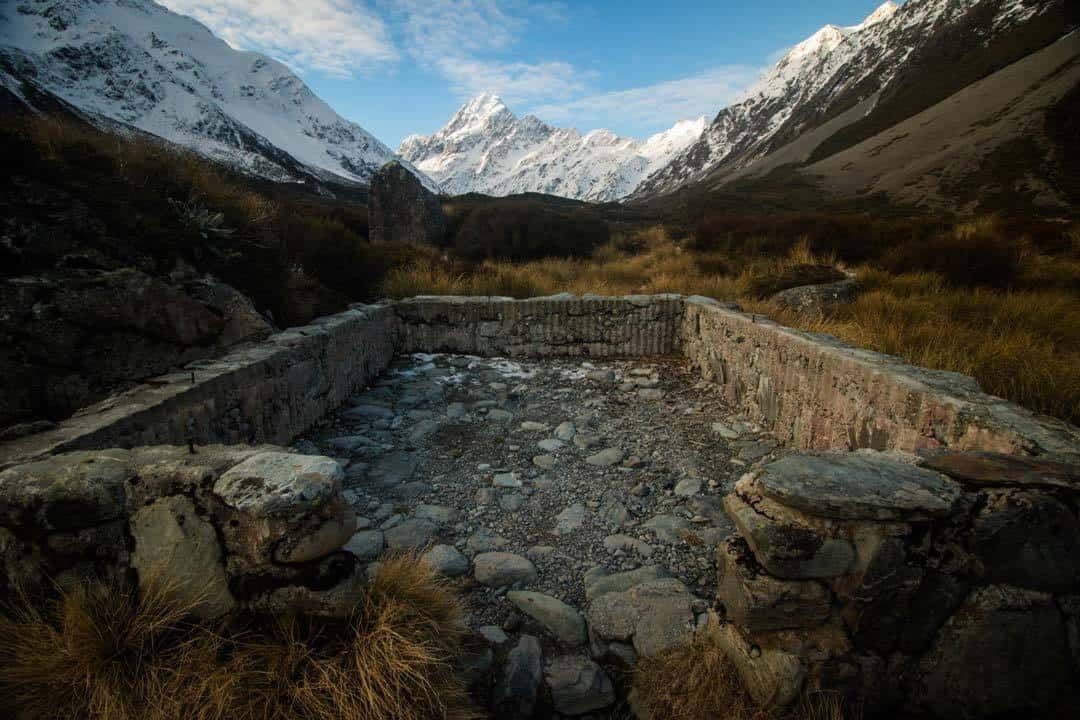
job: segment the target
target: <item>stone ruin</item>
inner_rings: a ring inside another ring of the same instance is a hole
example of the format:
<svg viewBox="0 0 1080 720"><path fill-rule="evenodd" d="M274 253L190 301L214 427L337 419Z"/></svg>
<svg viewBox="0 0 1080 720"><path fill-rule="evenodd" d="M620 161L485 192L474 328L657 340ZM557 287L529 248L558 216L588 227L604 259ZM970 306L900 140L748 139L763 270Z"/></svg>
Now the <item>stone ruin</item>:
<svg viewBox="0 0 1080 720"><path fill-rule="evenodd" d="M596 661L652 654L709 627L759 703L780 708L806 692L833 691L860 698L875 710L900 709L944 718L1050 713L1061 708L1080 678L1080 429L984 394L970 377L920 368L816 334L799 332L706 298L667 295L612 298L563 296L530 299L425 297L352 309L158 379L84 410L56 428L0 446L0 592L52 578L162 571L190 590L206 618L240 607L258 612L347 613L377 552L355 546L356 512L343 488L345 473L336 460L259 443L286 446L375 381L397 355L422 352L489 357L590 360L681 356L708 389L743 417L765 429L784 450L715 483L733 530L700 550L715 554L715 601L700 608L682 584L647 567L593 579L583 615L546 607L528 585L537 573L500 557L474 557L473 572L480 583L504 589L562 644L587 647ZM559 657L545 667L554 709L567 716L590 711L611 694L610 679L589 659L575 662ZM510 679L495 688L509 714L527 715L532 705L519 700L514 679L539 677L539 642L526 634L505 659Z"/></svg>

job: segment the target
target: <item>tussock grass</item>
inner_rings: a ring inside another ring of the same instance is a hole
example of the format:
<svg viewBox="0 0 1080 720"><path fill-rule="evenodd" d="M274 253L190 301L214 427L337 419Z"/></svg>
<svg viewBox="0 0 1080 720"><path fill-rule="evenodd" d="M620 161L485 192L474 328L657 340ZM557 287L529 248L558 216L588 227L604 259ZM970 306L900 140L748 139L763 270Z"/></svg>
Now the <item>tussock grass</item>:
<svg viewBox="0 0 1080 720"><path fill-rule="evenodd" d="M189 690L186 686L199 670L194 658L212 654L212 635L198 631L186 618L194 607L177 604L167 586L157 583L139 596L133 589L107 585L80 584L62 592L58 599L42 607L26 602L8 617L0 617L0 686L12 717L43 718L111 718L130 720L147 717L166 717L161 703Z"/></svg>
<svg viewBox="0 0 1080 720"><path fill-rule="evenodd" d="M191 621L191 607L176 604L165 587L139 593L123 585L83 585L61 593L57 600L39 609L28 603L0 621L0 708L13 718L89 718L95 720L189 718L196 720L375 720L384 718L469 720L478 716L455 669L462 640L461 601L415 554L386 557L352 616L339 621L302 617L234 617L217 626Z"/></svg>
<svg viewBox="0 0 1080 720"><path fill-rule="evenodd" d="M713 631L697 637L692 643L674 648L654 656L639 659L630 679L635 703L652 717L674 720L862 720L862 705L831 693L816 693L805 695L791 709L769 710L756 706L744 687L737 671L723 651Z"/></svg>
<svg viewBox="0 0 1080 720"><path fill-rule="evenodd" d="M863 288L853 304L838 306L828 317L811 318L764 303L746 302L748 309L771 316L782 323L803 329L831 334L858 346L894 355L917 365L959 372L975 377L985 391L1046 414L1080 424L1080 303L1075 295L1058 289L997 291L986 288L957 288L935 273L915 273L893 276L879 270L865 269L859 272Z"/></svg>

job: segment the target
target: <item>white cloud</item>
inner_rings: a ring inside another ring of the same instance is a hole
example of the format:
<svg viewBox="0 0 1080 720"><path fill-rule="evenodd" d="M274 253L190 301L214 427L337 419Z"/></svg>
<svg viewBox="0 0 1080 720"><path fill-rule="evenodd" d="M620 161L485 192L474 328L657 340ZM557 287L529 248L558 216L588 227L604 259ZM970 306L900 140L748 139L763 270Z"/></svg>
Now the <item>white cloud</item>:
<svg viewBox="0 0 1080 720"><path fill-rule="evenodd" d="M448 79L454 92L463 97L486 93L497 94L510 104L561 99L582 91L586 74L561 60L529 62L505 59L500 56L512 47L531 22L563 22L567 11L565 4L554 2L531 4L490 0L395 0L384 3L402 27L404 46L415 59Z"/></svg>
<svg viewBox="0 0 1080 720"><path fill-rule="evenodd" d="M495 62L464 58L446 58L438 61L438 65L460 95L471 97L483 93L497 94L510 105L566 97L584 90L583 75L570 64L563 62L522 63L518 62Z"/></svg>
<svg viewBox="0 0 1080 720"><path fill-rule="evenodd" d="M569 121L584 116L600 120L602 124L625 124L629 121L641 125L668 126L679 120L704 115L711 117L722 108L738 100L744 91L758 79L763 69L747 66L733 65L715 68L693 76L630 89L595 94L564 102L543 104L533 108L532 112L546 121L557 123Z"/></svg>
<svg viewBox="0 0 1080 720"><path fill-rule="evenodd" d="M373 66L396 60L398 55L382 19L354 0L304 0L300 2L289 0L158 0L171 10L193 17L207 26L217 35L236 48L263 52L300 71L317 70L341 77L350 77Z"/></svg>

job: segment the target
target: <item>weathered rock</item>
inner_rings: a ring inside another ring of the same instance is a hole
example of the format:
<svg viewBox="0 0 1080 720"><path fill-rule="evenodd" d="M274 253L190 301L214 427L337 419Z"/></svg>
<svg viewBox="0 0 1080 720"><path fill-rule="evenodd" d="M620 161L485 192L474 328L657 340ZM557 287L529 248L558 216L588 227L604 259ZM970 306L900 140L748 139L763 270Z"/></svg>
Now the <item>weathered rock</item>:
<svg viewBox="0 0 1080 720"><path fill-rule="evenodd" d="M349 617L364 598L368 581L378 573L378 563L373 563L365 569L343 553L338 553L320 562L314 588L303 585L286 585L254 598L246 604L252 610L276 616L306 615L340 619Z"/></svg>
<svg viewBox="0 0 1080 720"><path fill-rule="evenodd" d="M310 531L291 533L279 541L273 551L273 557L276 562L287 563L303 563L322 558L341 548L352 538L356 530L356 515L351 505L338 499L324 507L329 517Z"/></svg>
<svg viewBox="0 0 1080 720"><path fill-rule="evenodd" d="M536 579L537 573L535 566L528 559L516 554L503 552L487 552L477 555L474 559L474 570L477 582L496 588L529 583Z"/></svg>
<svg viewBox="0 0 1080 720"><path fill-rule="evenodd" d="M590 601L608 592L621 592L643 583L669 577L668 573L662 566L654 565L647 565L634 570L606 575L601 575L586 579L586 600Z"/></svg>
<svg viewBox="0 0 1080 720"><path fill-rule="evenodd" d="M924 575L922 582L907 607L907 620L899 638L898 648L902 653L912 656L920 654L927 649L946 620L951 617L967 597L971 584L964 578L928 570Z"/></svg>
<svg viewBox="0 0 1080 720"><path fill-rule="evenodd" d="M0 527L0 597L12 597L8 593L23 591L30 593L37 591L45 577L43 570L43 560L39 548L32 544L23 542L7 529Z"/></svg>
<svg viewBox="0 0 1080 720"><path fill-rule="evenodd" d="M1007 486L1011 485L1053 487L1080 490L1080 465L1022 456L987 452L970 452L958 453L946 452L932 455L924 460L923 467L938 471L971 485L980 486Z"/></svg>
<svg viewBox="0 0 1080 720"><path fill-rule="evenodd" d="M855 296L855 280L847 279L832 283L799 286L780 291L770 297L770 301L782 308L791 310L809 317L818 317L828 314L836 305L852 303Z"/></svg>
<svg viewBox="0 0 1080 720"><path fill-rule="evenodd" d="M586 614L589 632L605 640L632 641L635 651L642 656L650 656L674 646L685 639L694 617L692 610L693 598L682 583L674 579L659 579L641 583L620 592L609 592L596 596L589 604Z"/></svg>
<svg viewBox="0 0 1080 720"><path fill-rule="evenodd" d="M754 560L748 546L742 538L733 538L719 544L717 551L718 585L717 596L725 611L725 618L750 634L790 628L811 627L823 623L830 615L830 593L820 582L812 580L791 581L774 578L763 572Z"/></svg>
<svg viewBox="0 0 1080 720"><path fill-rule="evenodd" d="M550 690L553 707L555 711L564 715L575 716L602 709L613 704L615 700L615 693L611 679L594 661L582 656L560 656L550 661L544 671L545 680Z"/></svg>
<svg viewBox="0 0 1080 720"><path fill-rule="evenodd" d="M795 655L780 649L763 647L750 642L732 623L726 623L712 629L721 648L734 665L749 693L756 703L767 708L781 708L787 706L798 696L803 684L804 670L800 659Z"/></svg>
<svg viewBox="0 0 1080 720"><path fill-rule="evenodd" d="M425 188L419 179L399 162L391 161L385 165L372 177L369 195L369 240L375 244L392 242L412 244L436 245L442 242L446 231L446 220L439 200L433 193Z"/></svg>
<svg viewBox="0 0 1080 720"><path fill-rule="evenodd" d="M127 484L133 476L129 452L125 450L72 452L13 467L0 472L0 521L9 526L35 526L44 530L69 530L89 527L120 517L124 509Z"/></svg>
<svg viewBox="0 0 1080 720"><path fill-rule="evenodd" d="M623 534L616 534L605 537L603 541L603 546L607 549L613 551L623 550L622 551L635 553L644 558L652 557L653 552L653 548L648 544L631 536Z"/></svg>
<svg viewBox="0 0 1080 720"><path fill-rule="evenodd" d="M183 606L191 606L195 614L203 618L216 618L232 610L236 603L229 589L217 536L211 523L198 515L192 500L178 496L160 499L136 512L130 519L130 528L135 544L130 563L138 571L140 585L144 588L155 582L160 582L169 594Z"/></svg>
<svg viewBox="0 0 1080 720"><path fill-rule="evenodd" d="M576 503L562 510L556 517L556 523L555 532L559 535L564 535L570 533L579 528L583 523L586 510L584 505L580 503Z"/></svg>
<svg viewBox="0 0 1080 720"><path fill-rule="evenodd" d="M458 510L444 505L422 504L415 509L414 516L417 518L425 519L438 524L447 525L455 523L459 518L460 514Z"/></svg>
<svg viewBox="0 0 1080 720"><path fill-rule="evenodd" d="M913 686L913 705L926 708L940 717L975 718L1010 714L1025 716L1047 710L1070 684L1070 655L1065 624L1050 595L996 584L974 590L957 612L943 626L933 647L918 663L918 677Z"/></svg>
<svg viewBox="0 0 1080 720"><path fill-rule="evenodd" d="M438 526L429 520L421 518L413 518L404 521L385 531L384 534L387 546L390 550L401 551L420 549L431 543L438 534Z"/></svg>
<svg viewBox="0 0 1080 720"><path fill-rule="evenodd" d="M1050 592L1080 592L1080 522L1072 510L1050 495L1027 491L1005 491L991 492L985 505L975 517L973 528L975 555L982 563L982 575L991 583L1001 583Z"/></svg>
<svg viewBox="0 0 1080 720"><path fill-rule="evenodd" d="M892 651L903 634L912 630L910 605L921 585L924 573L923 567L908 563L905 542L899 538L863 534L854 538L859 556L847 577L831 580L830 584L839 600L844 603L841 613L853 641L858 648L872 650L885 655Z"/></svg>
<svg viewBox="0 0 1080 720"><path fill-rule="evenodd" d="M214 342L221 346L230 346L238 343L260 341L271 335L274 330L270 323L258 312L250 299L231 286L210 277L206 277L188 285L186 289L197 299L218 313L225 322Z"/></svg>
<svg viewBox="0 0 1080 720"><path fill-rule="evenodd" d="M342 549L351 553L361 562L369 562L377 559L382 553L384 545L384 534L380 529L357 531L345 544Z"/></svg>
<svg viewBox="0 0 1080 720"><path fill-rule="evenodd" d="M672 543L678 542L683 539L685 532L691 528L691 523L684 518L670 515L661 514L654 516L645 522L643 526L653 531L659 539L665 542Z"/></svg>
<svg viewBox="0 0 1080 720"><path fill-rule="evenodd" d="M608 448L585 458L586 462L591 465L602 467L610 466L621 462L624 457L623 451L618 448Z"/></svg>
<svg viewBox="0 0 1080 720"><path fill-rule="evenodd" d="M474 554L498 551L506 547L509 543L509 541L485 528L480 528L467 539L466 546L467 551Z"/></svg>
<svg viewBox="0 0 1080 720"><path fill-rule="evenodd" d="M492 695L492 709L496 717L525 720L532 718L542 678L542 651L539 643L535 637L528 635L522 635L517 644L510 652L495 685Z"/></svg>
<svg viewBox="0 0 1080 720"><path fill-rule="evenodd" d="M437 574L450 578L456 577L466 574L469 568L469 560L453 546L442 544L433 546L424 554L423 559Z"/></svg>
<svg viewBox="0 0 1080 720"><path fill-rule="evenodd" d="M731 493L724 498L725 509L752 550L756 560L770 573L782 578L798 579L832 577L845 574L852 566L856 557L854 545L845 537L834 537L834 529L823 522L816 527L800 518L797 513L775 503L769 503L767 512L760 512L736 493ZM768 501L760 500L759 505Z"/></svg>
<svg viewBox="0 0 1080 720"><path fill-rule="evenodd" d="M243 514L258 518L297 519L319 508L340 491L343 474L341 466L332 458L276 452L262 452L246 459L221 475L215 483L214 492L226 505Z"/></svg>
<svg viewBox="0 0 1080 720"><path fill-rule="evenodd" d="M510 591L506 597L523 612L538 622L561 642L573 646L584 645L586 638L586 628L584 618L576 609L553 597L540 593L528 591Z"/></svg>
<svg viewBox="0 0 1080 720"><path fill-rule="evenodd" d="M761 494L789 507L817 516L840 519L893 520L925 519L950 515L957 506L962 490L960 486L939 473L908 464L897 463L887 456L862 453L791 455L766 465L757 475L755 486Z"/></svg>

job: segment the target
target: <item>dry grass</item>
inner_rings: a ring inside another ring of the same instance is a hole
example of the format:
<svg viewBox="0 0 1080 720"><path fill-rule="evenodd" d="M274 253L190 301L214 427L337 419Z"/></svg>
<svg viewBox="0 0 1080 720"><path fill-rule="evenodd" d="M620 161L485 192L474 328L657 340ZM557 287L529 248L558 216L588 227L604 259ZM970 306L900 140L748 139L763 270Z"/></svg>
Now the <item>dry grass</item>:
<svg viewBox="0 0 1080 720"><path fill-rule="evenodd" d="M1071 230L1071 248L1053 256L1035 250L1022 237L1017 241L1020 264L1009 290L952 282L940 272L920 270L896 274L871 266L856 268L862 289L855 303L838 307L830 317L807 317L777 308L760 298L784 287L831 280L842 265L833 254L815 254L803 240L781 256L732 257L717 251L693 252L671 239L658 227L621 234L587 259L550 258L521 264L489 261L474 267L430 260L391 271L380 288L386 296L403 297L422 294L497 295L522 298L564 292L610 295L669 292L739 301L747 308L791 326L831 334L859 346L892 354L918 365L964 373L975 377L985 390L1039 412L1080 423L1080 231ZM974 254L982 244L1002 244L996 220L979 220L957 226L950 236ZM920 257L934 259L934 248L925 248Z"/></svg>
<svg viewBox="0 0 1080 720"><path fill-rule="evenodd" d="M28 605L0 623L0 708L14 718L159 719L184 717L196 720L376 720L381 718L466 720L477 716L455 668L462 641L461 602L414 554L387 557L352 616L342 622L301 617L231 618L229 625L216 628L188 620L189 607L177 606L164 589L138 594L128 589L102 585L84 586L66 592L42 611Z"/></svg>
<svg viewBox="0 0 1080 720"><path fill-rule="evenodd" d="M960 372L975 377L986 392L1006 398L1037 411L1080 423L1080 303L1075 295L1060 289L1000 291L984 288L959 288L948 285L940 276L928 272L894 276L871 268L859 271L863 289L853 304L838 306L828 318L810 318L763 303L746 303L749 309L771 316L784 324L834 335L855 345L899 356L917 365Z"/></svg>
<svg viewBox="0 0 1080 720"><path fill-rule="evenodd" d="M195 657L210 649L212 636L195 630L186 618L192 607L177 605L167 587L156 584L140 596L131 590L107 585L78 585L61 593L58 600L41 608L27 602L9 617L0 617L0 686L12 716L32 718L105 718L127 720L149 717L163 710L160 702L185 691L186 679L199 670L191 664Z"/></svg>
<svg viewBox="0 0 1080 720"><path fill-rule="evenodd" d="M723 254L714 252L692 252L670 239L662 229L651 227L630 232L599 248L589 259L549 258L523 263L487 261L475 266L465 266L448 259L440 262L427 259L392 270L381 284L382 295L397 298L428 294L506 296L520 298L566 292L581 294L619 295L637 293L675 293L733 299L757 293L763 278L787 277L786 285L773 282L774 290L815 281L823 268L832 268L835 258L814 256L805 243L799 243L786 255L774 258L762 257L737 265Z"/></svg>
<svg viewBox="0 0 1080 720"><path fill-rule="evenodd" d="M655 656L639 659L632 675L632 686L635 702L651 716L668 720L861 720L863 714L861 704L847 701L841 696L830 693L817 693L806 695L792 708L772 711L757 707L746 691L736 670L727 658L713 634L707 633L688 645L677 647Z"/></svg>

